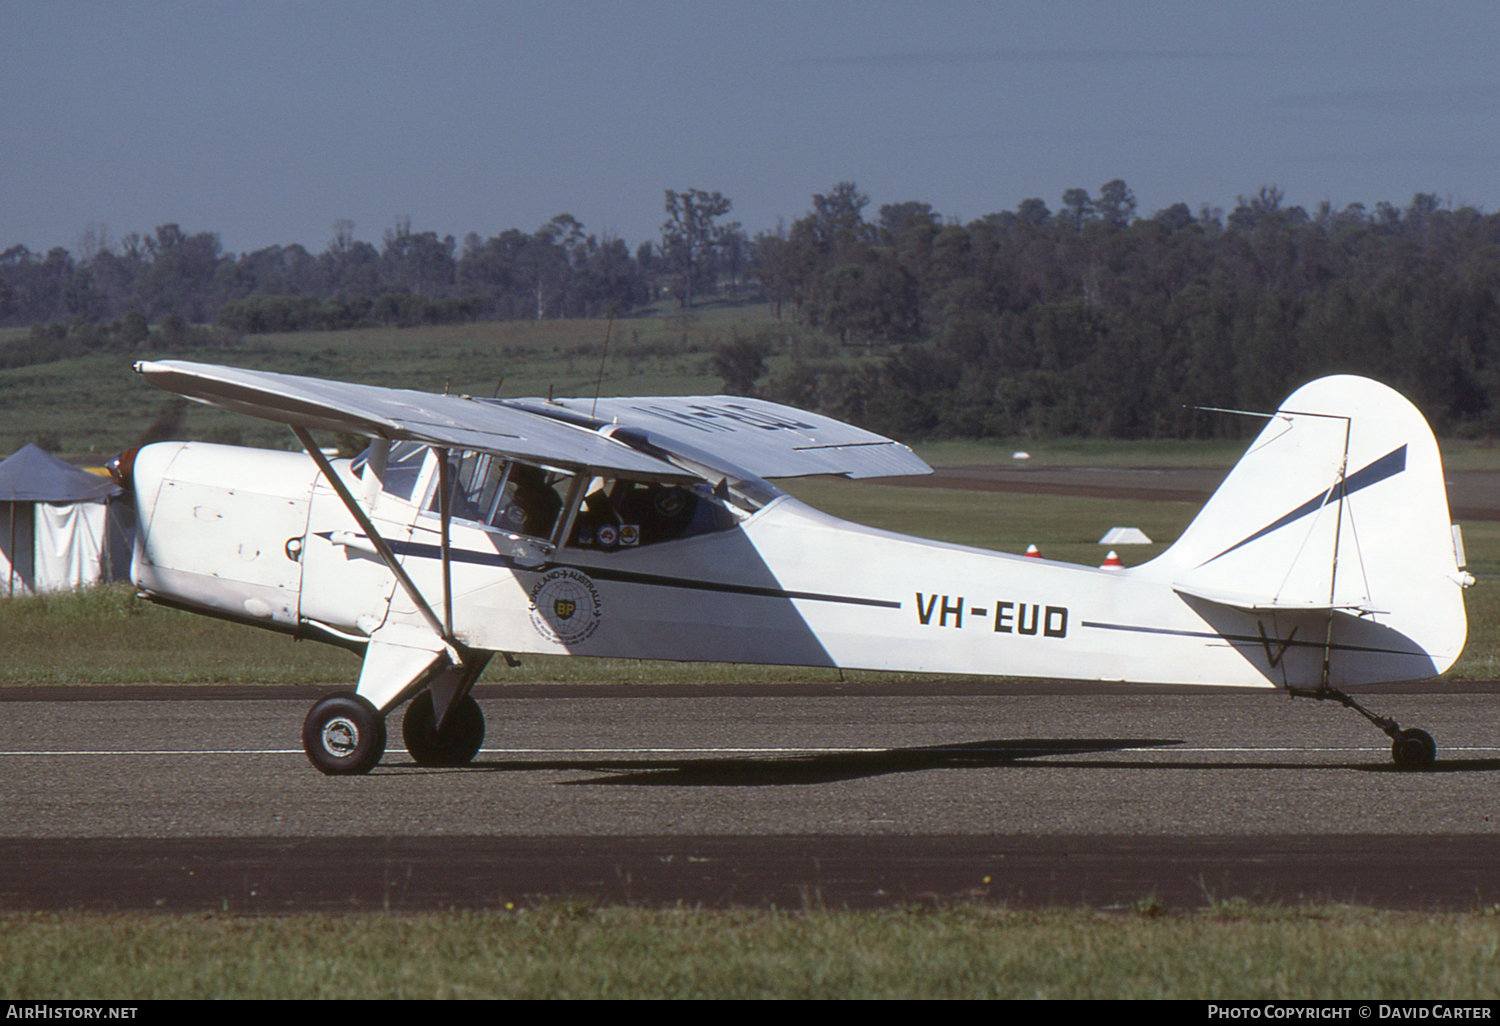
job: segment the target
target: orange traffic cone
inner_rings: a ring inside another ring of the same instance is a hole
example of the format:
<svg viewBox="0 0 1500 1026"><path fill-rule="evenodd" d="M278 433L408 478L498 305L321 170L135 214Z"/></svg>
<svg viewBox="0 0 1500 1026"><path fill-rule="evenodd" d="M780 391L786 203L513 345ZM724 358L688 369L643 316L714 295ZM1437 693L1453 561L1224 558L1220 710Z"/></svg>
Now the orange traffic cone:
<svg viewBox="0 0 1500 1026"><path fill-rule="evenodd" d="M1024 554L1026 557L1037 558L1042 558L1038 548L1035 544L1033 544L1028 546L1028 547Z"/></svg>
<svg viewBox="0 0 1500 1026"><path fill-rule="evenodd" d="M1110 550L1100 568L1106 570L1118 570L1125 569L1123 565L1115 551Z"/></svg>

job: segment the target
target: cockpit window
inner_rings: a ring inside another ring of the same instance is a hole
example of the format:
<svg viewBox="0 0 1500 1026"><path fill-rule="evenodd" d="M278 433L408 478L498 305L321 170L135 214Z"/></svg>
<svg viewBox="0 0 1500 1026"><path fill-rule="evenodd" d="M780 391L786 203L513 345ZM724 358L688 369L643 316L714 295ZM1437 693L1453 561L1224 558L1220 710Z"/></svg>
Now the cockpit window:
<svg viewBox="0 0 1500 1026"><path fill-rule="evenodd" d="M422 469L426 448L414 442L398 442L393 445L388 459L381 490L409 501Z"/></svg>
<svg viewBox="0 0 1500 1026"><path fill-rule="evenodd" d="M548 479L549 475L539 468L523 464L511 464L510 473L504 488L498 496L494 512L488 522L501 529L542 538L549 537L562 510L563 500Z"/></svg>
<svg viewBox="0 0 1500 1026"><path fill-rule="evenodd" d="M457 452L449 455L449 465L454 494L450 497L450 511L454 517L516 533L541 538L549 537L562 507L562 500L543 469L485 453ZM434 512L441 510L435 488L428 509Z"/></svg>
<svg viewBox="0 0 1500 1026"><path fill-rule="evenodd" d="M381 478L381 490L405 501L410 501L423 469L427 447L416 442L403 441L391 443ZM371 453L376 446L372 445L353 459L350 470L357 476L363 478L369 468Z"/></svg>
<svg viewBox="0 0 1500 1026"><path fill-rule="evenodd" d="M717 491L705 483L681 484L599 478L590 480L482 452L453 450L448 453L449 511L452 517L512 534L559 543L558 533L567 530L567 546L611 551L646 546L734 528L758 506L739 512L733 490L724 484ZM420 504L430 513L441 513L435 449L418 443L402 442L392 444L382 479L384 491ZM561 523L568 502L580 502L576 514ZM355 472L365 472L366 455L355 458Z"/></svg>
<svg viewBox="0 0 1500 1026"><path fill-rule="evenodd" d="M706 533L731 529L739 524L738 518L704 487L633 481L600 481L586 497L570 538L570 544L576 547L611 550L656 544Z"/></svg>

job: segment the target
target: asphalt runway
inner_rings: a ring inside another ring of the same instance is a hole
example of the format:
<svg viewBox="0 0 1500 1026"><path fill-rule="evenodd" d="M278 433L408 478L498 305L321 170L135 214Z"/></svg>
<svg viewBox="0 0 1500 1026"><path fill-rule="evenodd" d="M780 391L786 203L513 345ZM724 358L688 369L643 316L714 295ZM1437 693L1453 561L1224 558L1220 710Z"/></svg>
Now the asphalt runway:
<svg viewBox="0 0 1500 1026"><path fill-rule="evenodd" d="M1365 691L1366 704L1437 737L1440 761L1431 773L1396 772L1384 737L1350 710L1267 692L1067 685L942 683L919 686L484 686L478 691L490 732L475 764L459 770L418 769L393 740L384 763L366 778L323 778L300 753L300 721L319 691L305 688L112 688L0 689L0 908L254 912L515 907L567 897L651 905L876 907L978 900L1017 906L1072 905L1127 909L1148 896L1178 909L1239 897L1265 902L1339 901L1418 909L1472 909L1500 903L1500 685L1390 685Z"/></svg>

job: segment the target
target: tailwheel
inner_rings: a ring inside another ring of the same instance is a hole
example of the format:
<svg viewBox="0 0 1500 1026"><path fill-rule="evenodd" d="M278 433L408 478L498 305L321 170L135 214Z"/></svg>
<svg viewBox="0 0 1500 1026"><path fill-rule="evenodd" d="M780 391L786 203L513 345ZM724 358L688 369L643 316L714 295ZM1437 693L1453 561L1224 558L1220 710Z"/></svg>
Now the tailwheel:
<svg viewBox="0 0 1500 1026"><path fill-rule="evenodd" d="M465 695L449 709L441 728L437 728L433 699L430 691L424 691L410 702L403 717L402 736L408 752L419 765L429 767L456 767L469 763L479 751L485 735L485 725L482 712L472 695Z"/></svg>
<svg viewBox="0 0 1500 1026"><path fill-rule="evenodd" d="M350 691L324 698L313 706L305 721L302 734L305 752L313 765L326 775L355 775L367 773L380 761L386 747L386 731L384 719L369 701Z"/></svg>
<svg viewBox="0 0 1500 1026"><path fill-rule="evenodd" d="M1415 728L1409 728L1401 731L1394 739L1392 746L1392 756L1397 767L1404 770L1422 770L1431 768L1435 762L1436 744L1432 737L1425 731Z"/></svg>
<svg viewBox="0 0 1500 1026"><path fill-rule="evenodd" d="M1392 739L1392 757L1399 770L1423 770L1431 768L1435 763L1436 745L1431 735L1421 729L1413 728L1401 729L1394 719L1375 715L1342 691L1321 684L1317 689L1287 688L1289 696L1336 701L1348 708L1352 708Z"/></svg>

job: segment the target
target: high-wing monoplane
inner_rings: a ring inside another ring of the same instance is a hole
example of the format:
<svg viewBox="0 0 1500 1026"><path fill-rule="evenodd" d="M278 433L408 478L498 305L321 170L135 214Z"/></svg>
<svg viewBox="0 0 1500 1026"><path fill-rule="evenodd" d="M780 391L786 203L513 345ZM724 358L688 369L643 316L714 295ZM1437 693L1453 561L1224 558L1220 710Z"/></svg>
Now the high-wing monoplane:
<svg viewBox="0 0 1500 1026"><path fill-rule="evenodd" d="M1343 689L1352 684L1431 677L1453 665L1466 639L1462 545L1449 517L1438 448L1423 416L1397 392L1367 379L1336 375L1302 386L1283 403L1195 520L1160 557L1117 572L907 537L840 520L803 504L765 479L821 474L869 477L930 472L906 446L843 423L758 399L714 397L497 400L378 387L176 361L137 364L149 383L205 403L290 425L305 452L282 452L191 442L154 443L121 457L118 472L139 506L132 580L153 601L342 646L363 657L356 689L321 699L307 715L302 737L309 760L325 774L367 773L385 753L387 715L406 702L401 735L419 765L464 765L481 749L485 722L470 690L494 654L532 653L1268 688L1351 706L1391 737L1394 761L1404 767L1430 766L1437 750L1430 735L1368 711ZM308 433L315 428L365 436L369 447L354 459L329 459Z"/></svg>

